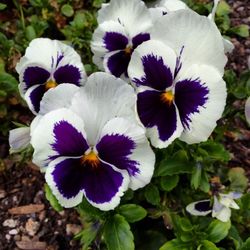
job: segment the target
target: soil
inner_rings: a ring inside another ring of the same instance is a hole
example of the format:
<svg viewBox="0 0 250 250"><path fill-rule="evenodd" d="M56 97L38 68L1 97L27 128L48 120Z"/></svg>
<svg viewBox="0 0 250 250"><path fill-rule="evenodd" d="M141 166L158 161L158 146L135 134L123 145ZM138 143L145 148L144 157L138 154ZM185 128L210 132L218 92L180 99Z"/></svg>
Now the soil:
<svg viewBox="0 0 250 250"><path fill-rule="evenodd" d="M20 156L8 156L8 140L6 136L0 135L0 173L0 250L30 249L67 250L80 250L79 243L73 239L73 234L79 231L81 223L77 214L74 209L67 209L60 213L56 212L51 208L44 195L43 187L44 185L44 178L37 167L31 163L19 164ZM226 146L233 156L229 166L240 166L249 169L250 163L250 150L249 146L250 132L247 128L247 125L241 120L235 117L232 129L225 136ZM228 68L235 70L238 75L248 68L248 59L250 55L250 38L246 39L240 38L235 36L231 39L235 46L235 50L229 57ZM250 9L249 0L239 1L229 0L228 2L234 11L230 15L232 24L236 25L244 23L250 26ZM244 101L238 101L232 105L241 108L244 106ZM25 119L30 119L28 114L26 118L20 117L20 120ZM248 174L250 178L250 172L248 169ZM14 208L19 207L19 209Z"/></svg>

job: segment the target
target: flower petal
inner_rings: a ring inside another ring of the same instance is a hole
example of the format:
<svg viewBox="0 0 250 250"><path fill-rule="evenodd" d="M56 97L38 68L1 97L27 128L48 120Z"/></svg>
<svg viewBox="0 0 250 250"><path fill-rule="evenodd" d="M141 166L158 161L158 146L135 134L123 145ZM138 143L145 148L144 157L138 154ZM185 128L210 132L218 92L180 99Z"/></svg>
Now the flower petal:
<svg viewBox="0 0 250 250"><path fill-rule="evenodd" d="M79 92L79 88L75 85L71 84L61 84L57 86L57 87L49 89L44 95L40 103L40 109L39 113L40 115L44 115L49 112L60 108L68 108L71 104L73 97L78 90Z"/></svg>
<svg viewBox="0 0 250 250"><path fill-rule="evenodd" d="M84 124L80 117L79 117L71 111L67 109L62 108L50 112L42 117L39 121L31 135L31 143L34 148L33 162L42 168L47 166L50 161L60 156L75 157L83 155L88 148L89 147L87 143L86 136L84 128Z"/></svg>
<svg viewBox="0 0 250 250"><path fill-rule="evenodd" d="M139 45L146 41L150 40L150 34L148 33L140 33L138 34L132 38L133 49L137 48Z"/></svg>
<svg viewBox="0 0 250 250"><path fill-rule="evenodd" d="M140 119L143 124L147 129L147 134L153 146L160 148L166 147L177 138L179 137L183 130L179 116L178 110L174 104L169 105L161 100L161 93L157 91L152 91L148 90L138 94L137 107L138 114Z"/></svg>
<svg viewBox="0 0 250 250"><path fill-rule="evenodd" d="M212 208L210 204L210 200L202 200L200 201L194 202L189 204L186 208L186 209L190 214L198 216L205 216L212 212Z"/></svg>
<svg viewBox="0 0 250 250"><path fill-rule="evenodd" d="M215 67L223 74L225 65L227 60L224 51L221 35L214 23L206 17L199 15L193 11L189 10L179 10L168 14L159 19L152 30L151 35L151 39L159 40L173 48L177 54L184 48L182 56L183 62L182 68L185 69L193 64L203 64L212 65Z"/></svg>
<svg viewBox="0 0 250 250"><path fill-rule="evenodd" d="M161 0L157 6L158 7L160 7L165 8L167 13L174 11L185 9L188 9L188 7L183 1L179 0Z"/></svg>
<svg viewBox="0 0 250 250"><path fill-rule="evenodd" d="M100 160L100 166L97 166L97 168L85 167L84 171L83 180L83 186L85 195L89 202L94 206L100 209L105 211L113 209L120 203L120 198L128 188L129 183L129 179L128 174L126 170L119 170L110 164Z"/></svg>
<svg viewBox="0 0 250 250"><path fill-rule="evenodd" d="M80 85L82 81L81 71L76 67L72 65L67 64L67 65L62 66L57 69L54 73L54 77L56 81L56 83L60 84L61 83L67 83L71 84Z"/></svg>
<svg viewBox="0 0 250 250"><path fill-rule="evenodd" d="M10 150L13 152L21 150L25 148L29 145L30 141L30 128L28 127L22 127L14 129L13 129L9 131L9 140Z"/></svg>
<svg viewBox="0 0 250 250"><path fill-rule="evenodd" d="M148 29L152 24L149 12L143 1L133 0L111 0L109 4L100 9L98 13L98 23L100 24L106 21L112 20L118 22L123 26L124 26L130 37L132 37L139 33L140 33Z"/></svg>
<svg viewBox="0 0 250 250"><path fill-rule="evenodd" d="M21 93L24 94L28 88L29 88L35 85L40 85L46 83L50 76L50 72L49 72L41 66L37 66L30 64L32 65L27 66L21 73L20 71L20 75L19 79L22 84L21 89Z"/></svg>
<svg viewBox="0 0 250 250"><path fill-rule="evenodd" d="M122 117L130 119L135 121L135 108L136 96L133 88L121 79L116 78L110 74L98 72L93 74L89 77L87 82L85 86L74 96L72 103L71 109L82 118L85 124L85 129L88 135L88 140L91 145L95 145L97 142L98 136L101 130L106 123L106 122L115 117Z"/></svg>
<svg viewBox="0 0 250 250"><path fill-rule="evenodd" d="M119 169L126 170L130 176L131 180L130 187L134 190L142 187L149 183L153 175L155 158L154 154L148 143L147 139L145 135L145 131L142 127L123 118L114 118L107 123L104 127L102 131L100 136L100 140L97 145L96 148L98 152L101 159L113 165Z"/></svg>
<svg viewBox="0 0 250 250"><path fill-rule="evenodd" d="M43 97L45 92L46 92L45 85L35 85L28 89L24 96L24 98L26 101L31 111L35 114L36 114L39 112L40 108L40 103Z"/></svg>
<svg viewBox="0 0 250 250"><path fill-rule="evenodd" d="M129 41L128 40L126 32L123 26L119 23L115 21L106 21L108 22L101 23L94 32L93 37L91 43L91 49L94 55L93 60L96 65L101 69L103 69L103 61L105 54L106 54L111 51L121 50L125 49Z"/></svg>
<svg viewBox="0 0 250 250"><path fill-rule="evenodd" d="M56 197L61 205L66 208L73 207L81 203L83 196L83 180L84 170L80 163L79 157L74 159L70 158L60 157L49 163L48 167L46 170L45 178L53 193Z"/></svg>
<svg viewBox="0 0 250 250"><path fill-rule="evenodd" d="M124 74L127 75L127 70L130 59L131 58L130 55L125 53L125 51L114 51L116 52L112 52L105 55L104 60L104 65L105 71L110 73L117 77L119 77Z"/></svg>
<svg viewBox="0 0 250 250"><path fill-rule="evenodd" d="M141 86L141 85L150 87L154 89L160 90L164 90L169 87L173 84L173 80L177 58L175 53L172 49L160 42L151 40L144 43L137 47L132 55L128 70L129 77L136 86Z"/></svg>
<svg viewBox="0 0 250 250"><path fill-rule="evenodd" d="M184 74L180 72L181 75L176 84L175 92L175 101L185 128L180 138L182 140L190 144L193 143L197 143L202 141L206 141L216 126L216 122L222 115L226 102L226 87L221 75L215 68L204 65L192 65ZM195 81L185 82L187 79L198 79Z"/></svg>

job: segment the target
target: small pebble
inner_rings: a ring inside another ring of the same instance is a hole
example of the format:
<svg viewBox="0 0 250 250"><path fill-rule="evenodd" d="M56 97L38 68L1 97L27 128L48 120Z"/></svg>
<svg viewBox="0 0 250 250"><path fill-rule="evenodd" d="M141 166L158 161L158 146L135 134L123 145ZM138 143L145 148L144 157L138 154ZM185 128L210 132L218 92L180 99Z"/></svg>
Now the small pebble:
<svg viewBox="0 0 250 250"><path fill-rule="evenodd" d="M8 240L12 239L10 238L12 237L8 234L4 236L6 237L5 238Z"/></svg>
<svg viewBox="0 0 250 250"><path fill-rule="evenodd" d="M9 231L10 236L11 235L14 235L18 234L18 230L17 229L13 229Z"/></svg>
<svg viewBox="0 0 250 250"><path fill-rule="evenodd" d="M15 228L17 225L17 221L16 221L12 219L8 219L4 221L3 224L4 227Z"/></svg>

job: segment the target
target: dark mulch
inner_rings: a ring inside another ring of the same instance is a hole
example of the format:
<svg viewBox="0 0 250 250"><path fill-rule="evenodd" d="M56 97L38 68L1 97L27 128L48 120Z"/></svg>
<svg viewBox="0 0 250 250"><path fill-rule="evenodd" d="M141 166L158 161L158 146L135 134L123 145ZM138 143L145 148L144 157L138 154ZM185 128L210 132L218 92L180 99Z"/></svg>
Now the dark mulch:
<svg viewBox="0 0 250 250"><path fill-rule="evenodd" d="M73 234L79 230L80 221L76 212L72 209L66 209L63 213L58 213L53 210L47 202L43 192L44 178L37 168L32 164L17 164L18 156L8 156L8 145L6 137L0 135L0 156L3 160L0 163L0 249L3 250L28 249L29 248L22 248L25 244L29 245L30 249L40 249L44 249L45 244L48 250L69 250L80 249L78 242L72 240ZM225 135L226 146L231 152L233 157L229 166L239 166L247 169L250 165L249 158L249 145L250 133L243 121L236 117L232 126L232 130ZM229 57L228 67L233 69L239 74L248 68L247 58L250 56L250 39L246 39L235 37L232 40L235 46L235 50ZM229 4L234 8L231 17L232 24L236 25L244 23L250 25L250 9L249 0L239 1L228 0ZM30 204L42 204L45 206L38 212L34 212L27 214L12 215L9 209ZM244 101L239 101L233 104L234 106L243 109Z"/></svg>

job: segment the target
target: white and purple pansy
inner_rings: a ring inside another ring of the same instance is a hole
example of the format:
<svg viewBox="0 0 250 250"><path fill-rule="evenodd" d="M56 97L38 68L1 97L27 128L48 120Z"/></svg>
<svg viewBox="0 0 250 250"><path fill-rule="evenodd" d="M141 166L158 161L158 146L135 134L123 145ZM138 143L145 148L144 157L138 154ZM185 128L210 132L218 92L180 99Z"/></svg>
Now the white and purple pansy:
<svg viewBox="0 0 250 250"><path fill-rule="evenodd" d="M124 76L127 77L127 68L132 54L135 48L142 43L150 39L149 29L152 25L152 23L149 11L142 0L129 0L125 1L121 0L113 0L108 4L103 6L103 8L99 11L98 19L99 27L95 30L91 44L91 49L94 54L93 61L99 68L118 77Z"/></svg>
<svg viewBox="0 0 250 250"><path fill-rule="evenodd" d="M29 107L33 113L37 114L40 109L40 103L46 91L60 84L65 83L76 85L78 86L83 85L86 79L86 74L80 57L73 48L59 41L46 38L37 38L31 42L26 50L25 54L15 68L19 74L19 82L20 80L19 89L21 94L27 102Z"/></svg>
<svg viewBox="0 0 250 250"><path fill-rule="evenodd" d="M238 204L233 200L235 199L239 199L242 195L242 193L236 192L229 192L228 194L222 193L213 196L213 200L211 202L209 199L205 200L197 201L189 204L186 208L187 211L191 214L197 216L205 216L211 213L212 213L212 217L216 218L222 222L226 222L230 220L231 214L231 208L234 209L239 209L239 208Z"/></svg>
<svg viewBox="0 0 250 250"><path fill-rule="evenodd" d="M206 140L216 126L216 121L221 117L226 101L226 87L221 74L218 68L222 70L225 62L221 39L219 41L222 47L213 47L212 44L207 45L206 41L212 39L212 31L208 29L206 32L209 35L202 37L198 37L202 46L190 43L195 38L188 38L199 30L199 25L206 27L202 22L213 28L213 24L206 18L204 19L196 14L194 19L200 18L191 31L190 23L194 24L192 18L192 12L186 11L180 11L182 14L180 18L178 11L165 17L170 17L170 23L176 18L175 26L171 28L164 24L161 29L165 29L170 38L169 41L164 43L159 41L153 40L148 41L139 46L133 53L128 69L129 76L134 85L137 90L137 110L140 120L147 129L147 134L150 139L153 146L161 148L166 147L175 139L178 138L188 143L197 143ZM191 32L182 43L182 46L178 46L178 38L184 35L174 30L176 26L180 26L181 21L183 25L182 31L185 31L184 26ZM212 66L214 60L213 56L218 57L217 68ZM214 40L217 40L219 33L214 33ZM174 45L172 43L174 36L178 36ZM207 51L207 46L214 50ZM190 53L193 48L193 57ZM183 23L185 15L187 20ZM217 52L213 51L217 48Z"/></svg>
<svg viewBox="0 0 250 250"><path fill-rule="evenodd" d="M108 74L102 73L96 73L90 76L86 84L73 98L72 106L69 108L58 109L50 112L41 118L32 135L31 142L34 148L34 162L41 166L46 173L44 177L62 206L67 207L71 207L75 206L81 202L84 195L91 204L102 210L109 210L114 208L119 204L121 196L129 187L135 190L144 186L149 183L153 174L155 156L145 136L145 131L135 120L131 113L135 104L135 96L132 87Z"/></svg>

